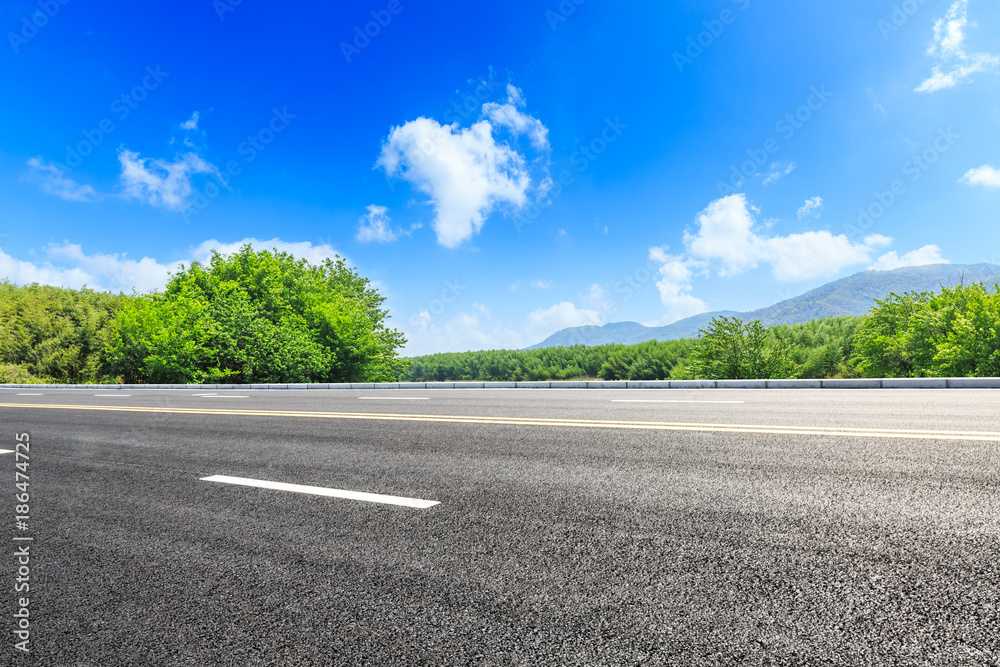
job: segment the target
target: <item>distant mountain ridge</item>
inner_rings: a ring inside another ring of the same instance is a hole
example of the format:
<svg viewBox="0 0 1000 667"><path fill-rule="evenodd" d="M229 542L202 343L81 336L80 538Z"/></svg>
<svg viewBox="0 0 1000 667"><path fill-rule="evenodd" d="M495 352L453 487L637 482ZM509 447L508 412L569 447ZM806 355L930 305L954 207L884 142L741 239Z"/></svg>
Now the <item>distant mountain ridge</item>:
<svg viewBox="0 0 1000 667"><path fill-rule="evenodd" d="M876 299L886 298L891 292L932 291L962 283L983 282L989 287L1000 282L1000 266L984 263L969 265L940 264L902 268L890 271L864 271L832 282L768 307L748 312L726 311L707 312L661 327L649 327L633 322L610 323L603 326L586 326L563 329L528 349L576 345L635 344L651 340L666 340L695 337L717 316L735 316L747 320L759 319L765 325L798 323L818 318L847 315L858 316L868 313Z"/></svg>

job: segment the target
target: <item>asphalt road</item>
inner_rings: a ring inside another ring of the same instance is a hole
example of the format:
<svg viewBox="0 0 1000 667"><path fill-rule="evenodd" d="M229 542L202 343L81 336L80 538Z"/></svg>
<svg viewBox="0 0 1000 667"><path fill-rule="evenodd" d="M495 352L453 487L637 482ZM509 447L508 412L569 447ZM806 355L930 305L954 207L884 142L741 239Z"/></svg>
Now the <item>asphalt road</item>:
<svg viewBox="0 0 1000 667"><path fill-rule="evenodd" d="M30 433L30 518L25 532L15 528L15 454L0 454L8 554L30 540L30 655L15 650L17 558L7 554L0 605L6 619L0 665L119 665L997 665L1000 656L1000 392L987 390L434 390L318 391L48 390L0 389L0 449L15 449L14 433ZM425 508L204 480L219 475L437 502Z"/></svg>

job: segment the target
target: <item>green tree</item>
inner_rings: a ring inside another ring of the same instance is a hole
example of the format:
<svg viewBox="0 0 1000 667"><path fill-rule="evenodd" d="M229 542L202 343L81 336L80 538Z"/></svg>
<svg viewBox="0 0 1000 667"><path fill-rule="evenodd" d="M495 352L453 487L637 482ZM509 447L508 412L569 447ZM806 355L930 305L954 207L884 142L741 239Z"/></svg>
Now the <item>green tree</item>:
<svg viewBox="0 0 1000 667"><path fill-rule="evenodd" d="M982 283L944 287L939 293L913 292L901 295L891 294L888 298L878 301L863 323L854 340L858 368L866 375L879 377L952 376L986 375L1000 372L998 364L1000 299L996 292L988 293Z"/></svg>
<svg viewBox="0 0 1000 667"><path fill-rule="evenodd" d="M114 320L107 350L107 366L111 372L128 377L141 377L151 382L293 382L384 381L397 378L406 368L406 362L398 358L396 350L406 342L401 333L387 327L388 312L381 307L385 298L340 259L315 265L276 250L256 252L248 245L229 257L215 252L207 266L197 262L172 277L164 293L138 298Z"/></svg>
<svg viewBox="0 0 1000 667"><path fill-rule="evenodd" d="M758 319L745 324L740 318L722 316L713 318L693 352L689 372L697 379L764 379L790 377L794 368L788 357L787 345L784 341L771 336Z"/></svg>
<svg viewBox="0 0 1000 667"><path fill-rule="evenodd" d="M129 297L116 295L84 288L79 290L34 284L20 287L5 280L0 282L0 363L17 366L26 374L46 382L94 383L102 380L101 370L107 324ZM14 376L19 374L8 368L7 375Z"/></svg>

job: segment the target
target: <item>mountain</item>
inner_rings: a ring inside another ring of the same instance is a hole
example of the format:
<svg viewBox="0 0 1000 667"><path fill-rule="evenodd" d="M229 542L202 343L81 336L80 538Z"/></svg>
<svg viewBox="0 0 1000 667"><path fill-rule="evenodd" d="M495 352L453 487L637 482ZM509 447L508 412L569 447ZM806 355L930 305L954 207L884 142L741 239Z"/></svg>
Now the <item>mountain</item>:
<svg viewBox="0 0 1000 667"><path fill-rule="evenodd" d="M868 312L876 299L886 298L891 292L936 291L941 287L974 282L983 282L990 286L1000 282L1000 266L989 264L960 265L938 264L914 267L906 267L890 271L864 271L830 283L768 307L748 312L718 311L699 314L662 327L649 327L633 322L610 323L603 326L586 326L563 329L528 349L576 345L599 345L617 343L634 344L650 340L667 340L697 336L715 316L735 316L747 320L759 319L765 325L802 322L818 318L846 315L859 316Z"/></svg>

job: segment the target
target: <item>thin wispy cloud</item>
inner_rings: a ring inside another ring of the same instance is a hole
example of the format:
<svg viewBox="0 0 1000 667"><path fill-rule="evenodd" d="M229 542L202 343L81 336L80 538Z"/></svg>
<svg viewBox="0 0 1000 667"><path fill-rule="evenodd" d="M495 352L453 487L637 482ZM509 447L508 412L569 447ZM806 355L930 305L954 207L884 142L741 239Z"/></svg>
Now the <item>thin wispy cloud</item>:
<svg viewBox="0 0 1000 667"><path fill-rule="evenodd" d="M32 157L27 162L29 169L27 180L37 183L42 189L46 193L68 201L85 202L92 202L101 199L102 195L95 191L92 186L78 183L61 168L54 164L46 162L39 157Z"/></svg>
<svg viewBox="0 0 1000 667"><path fill-rule="evenodd" d="M796 169L796 162L791 162L789 163L774 163L770 166L770 170L763 180L763 185L767 186L776 182Z"/></svg>
<svg viewBox="0 0 1000 667"><path fill-rule="evenodd" d="M954 87L968 80L976 73L995 71L1000 65L1000 56L983 52L969 53L966 47L966 31L971 25L968 18L968 0L957 0L949 9L946 15L935 22L933 39L927 51L936 61L932 68L931 75L918 86L914 91L930 93Z"/></svg>
<svg viewBox="0 0 1000 667"><path fill-rule="evenodd" d="M138 153L122 148L118 156L121 167L120 181L126 196L150 205L173 211L182 211L190 205L195 191L192 181L193 177L198 174L216 175L221 183L222 178L217 167L193 152L189 152L178 156L172 161L153 158L142 158Z"/></svg>
<svg viewBox="0 0 1000 667"><path fill-rule="evenodd" d="M194 111L189 119L185 121L180 124L180 128L186 130L198 130L199 113L198 111Z"/></svg>
<svg viewBox="0 0 1000 667"><path fill-rule="evenodd" d="M369 205L366 214L361 216L355 238L360 242L365 243L375 242L382 243L391 243L403 236L412 236L412 233L423 226L415 222L409 229L405 230L393 226L392 221L388 214L388 210L385 206Z"/></svg>
<svg viewBox="0 0 1000 667"><path fill-rule="evenodd" d="M823 200L819 195L806 200L803 206L798 209L797 216L800 220L806 217L819 217L819 211L823 205Z"/></svg>

